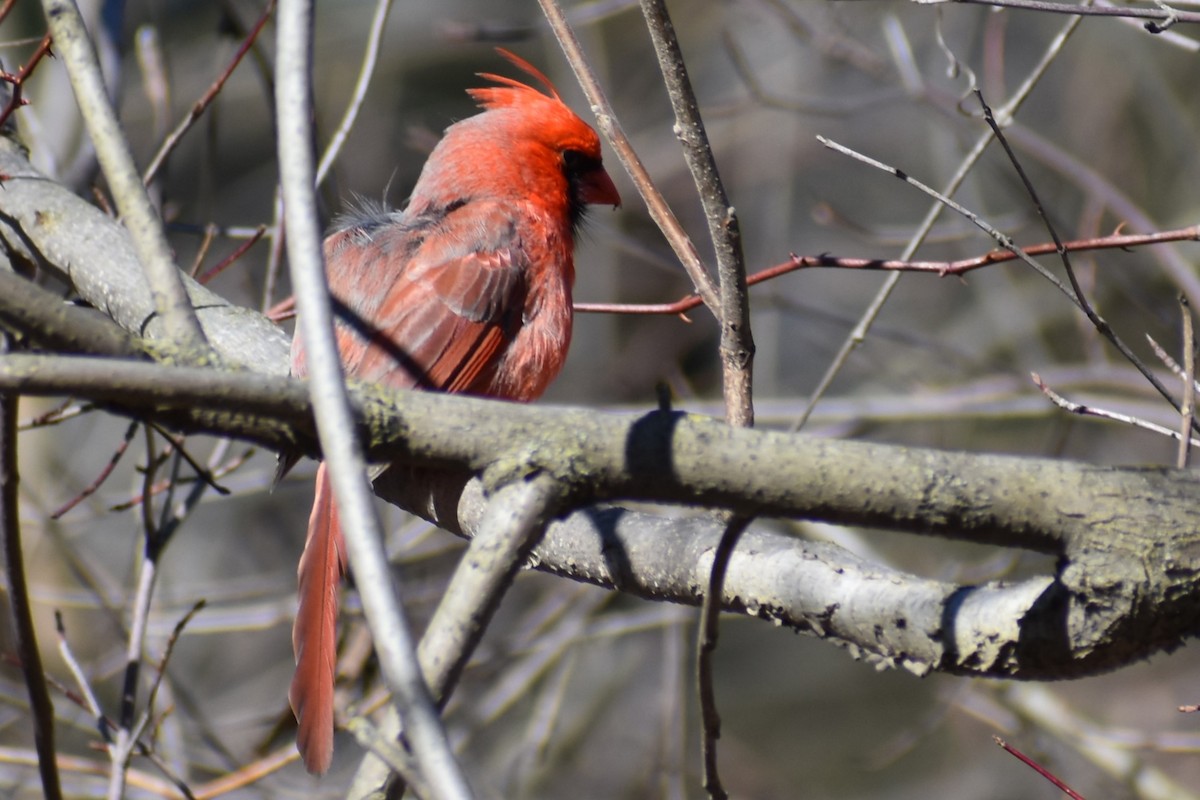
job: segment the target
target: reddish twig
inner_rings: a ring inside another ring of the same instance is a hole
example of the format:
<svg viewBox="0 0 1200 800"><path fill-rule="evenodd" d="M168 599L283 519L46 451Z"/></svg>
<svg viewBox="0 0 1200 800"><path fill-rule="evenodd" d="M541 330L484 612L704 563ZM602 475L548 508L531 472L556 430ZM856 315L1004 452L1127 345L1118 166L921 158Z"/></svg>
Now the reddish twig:
<svg viewBox="0 0 1200 800"><path fill-rule="evenodd" d="M218 227L211 223L204 228L200 244L191 266L188 271L189 276L196 277L219 231Z"/></svg>
<svg viewBox="0 0 1200 800"><path fill-rule="evenodd" d="M753 286L801 269L824 268L927 273L943 277L964 274L978 269L1016 260L1018 256L1009 250L995 249L982 255L954 261L917 261L837 257L829 255L805 256L791 255L788 261L756 272L747 277L747 286ZM1135 247L1183 241L1200 241L1200 225L1151 234L1120 234L1069 241L1061 246L1070 253L1110 249L1129 249ZM596 313L650 315L678 315L686 322L692 322L685 313L703 304L697 294L690 294L674 302L657 304L593 303L574 303L576 313ZM282 322L294 316L294 300L289 297L272 307L265 315L276 322ZM1021 248L1023 253L1032 256L1059 252L1053 241Z"/></svg>
<svg viewBox="0 0 1200 800"><path fill-rule="evenodd" d="M788 261L756 272L747 278L747 285L752 286L798 270L809 268L825 268L932 273L941 277L964 274L974 270L1018 259L1017 255L1008 250L994 249L980 256L954 261L913 261L835 257L829 255L807 256L792 255ZM1200 241L1200 225L1176 230L1142 235L1113 234L1109 236L1077 240L1063 243L1063 248L1071 252L1111 249L1127 249L1133 247L1181 241ZM654 304L575 303L575 311L582 313L604 313L681 315L701 304L700 298L693 294L671 303ZM1023 252L1032 256L1059 252L1056 243L1048 242L1023 248Z"/></svg>
<svg viewBox="0 0 1200 800"><path fill-rule="evenodd" d="M59 519L88 497L95 493L111 474L119 461L126 451L137 429L137 423L133 423L128 426L123 440L114 451L109 461L102 469L95 479L89 485L59 508L51 513L50 518L54 520Z"/></svg>
<svg viewBox="0 0 1200 800"><path fill-rule="evenodd" d="M16 0L5 0L2 6L0 4L0 23L2 23L7 17L15 5Z"/></svg>
<svg viewBox="0 0 1200 800"><path fill-rule="evenodd" d="M204 284L214 278L238 260L263 237L267 229L265 225L259 225L254 234L240 245L231 253L199 277L197 282Z"/></svg>
<svg viewBox="0 0 1200 800"><path fill-rule="evenodd" d="M206 91L193 105L188 114L167 137L147 168L142 181L148 185L154 178L168 156L216 97L246 54L251 49L274 10L276 0L269 0L267 6L257 22L242 43L227 66Z"/></svg>
<svg viewBox="0 0 1200 800"><path fill-rule="evenodd" d="M272 321L278 323L288 320L295 316L295 301L294 297L290 296L280 301L265 312L265 316Z"/></svg>
<svg viewBox="0 0 1200 800"><path fill-rule="evenodd" d="M1083 796L1073 790L1055 775L1019 750L1009 744L998 736L993 736L995 743L1039 774L1063 792L1073 800L1085 800Z"/></svg>
<svg viewBox="0 0 1200 800"><path fill-rule="evenodd" d="M8 102L0 114L0 128L5 125L15 110L26 103L23 97L23 84L44 56L49 55L53 57L51 50L51 34L46 34L29 60L16 74L8 73L0 73L0 79L11 84L13 88ZM0 14L7 14L8 6L0 10Z"/></svg>
<svg viewBox="0 0 1200 800"><path fill-rule="evenodd" d="M94 410L95 406L90 403L81 403L74 398L68 398L55 408L34 417L18 425L21 431L58 424Z"/></svg>

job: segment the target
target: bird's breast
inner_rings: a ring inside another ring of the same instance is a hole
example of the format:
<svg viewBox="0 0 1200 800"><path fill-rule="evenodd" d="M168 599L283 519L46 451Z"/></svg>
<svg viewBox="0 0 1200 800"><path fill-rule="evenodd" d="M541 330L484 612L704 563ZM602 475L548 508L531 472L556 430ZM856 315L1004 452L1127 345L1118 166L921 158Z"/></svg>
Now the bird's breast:
<svg viewBox="0 0 1200 800"><path fill-rule="evenodd" d="M526 299L524 319L495 372L494 384L486 394L523 402L530 401L540 396L559 373L565 362L571 338L573 317L571 291L572 266L569 257L563 268L547 270L531 276Z"/></svg>

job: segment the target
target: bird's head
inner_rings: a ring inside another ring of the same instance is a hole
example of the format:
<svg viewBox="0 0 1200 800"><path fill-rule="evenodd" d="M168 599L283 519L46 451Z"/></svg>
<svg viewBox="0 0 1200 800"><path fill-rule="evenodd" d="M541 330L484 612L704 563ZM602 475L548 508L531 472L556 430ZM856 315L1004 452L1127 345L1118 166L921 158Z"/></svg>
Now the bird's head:
<svg viewBox="0 0 1200 800"><path fill-rule="evenodd" d="M620 195L603 165L600 140L596 132L564 103L546 76L523 59L502 48L500 54L545 86L545 93L514 79L490 73L479 75L498 85L467 90L485 112L451 125L429 159L413 194L415 198L452 189L461 195L502 197L507 194L537 197L550 208L564 212L573 227L579 224L587 205L620 205Z"/></svg>

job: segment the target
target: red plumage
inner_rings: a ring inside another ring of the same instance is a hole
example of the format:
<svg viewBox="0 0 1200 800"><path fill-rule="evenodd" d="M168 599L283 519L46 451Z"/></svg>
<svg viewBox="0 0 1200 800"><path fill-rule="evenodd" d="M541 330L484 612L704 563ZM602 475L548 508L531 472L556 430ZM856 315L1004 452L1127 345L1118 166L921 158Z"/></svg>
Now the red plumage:
<svg viewBox="0 0 1200 800"><path fill-rule="evenodd" d="M529 401L541 395L563 366L571 334L574 234L587 204L619 205L619 194L602 165L599 139L593 130L564 104L545 76L519 57L501 50L503 56L546 86L549 96L510 78L482 74L498 86L468 90L485 111L450 126L427 160L405 211L363 207L344 219L324 245L329 284L338 315L337 340L346 375L398 388L417 388ZM299 564L299 607L292 636L297 666L288 697L298 720L297 746L309 771L319 774L329 769L333 744L333 696L339 583L347 564L329 477L321 464L305 548ZM293 343L292 373L303 377L307 371L304 346L298 335Z"/></svg>

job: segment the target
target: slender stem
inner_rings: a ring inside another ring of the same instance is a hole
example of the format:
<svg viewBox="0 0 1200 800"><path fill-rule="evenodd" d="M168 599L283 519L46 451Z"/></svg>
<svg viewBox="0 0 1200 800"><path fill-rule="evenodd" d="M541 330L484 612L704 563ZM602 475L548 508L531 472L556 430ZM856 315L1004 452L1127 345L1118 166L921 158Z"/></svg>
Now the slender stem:
<svg viewBox="0 0 1200 800"><path fill-rule="evenodd" d="M983 109L985 120L1017 173L1037 212L1053 241L1072 289L1068 295L1083 312L1095 329L1117 349L1125 359L1135 367L1155 390L1178 410L1183 411L1171 393L1146 364L1133 352L1094 308L1083 291L1071 263L1070 256L1026 172L1010 146L996 117L985 102L980 91L976 89L975 94ZM1050 277L1033 260L1023 253L1006 237L996 239L1003 247L1012 251L1025 262L1039 270L1045 277ZM1193 427L1200 431L1197 421L1192 417ZM1053 283L1061 287L1056 279L1052 279Z"/></svg>
<svg viewBox="0 0 1200 800"><path fill-rule="evenodd" d="M677 37L664 0L642 0L642 8L675 115L675 130L702 203L716 255L720 302L721 342L726 419L732 424L741 427L752 427L754 418L752 392L754 343L752 337L749 299L739 223L734 209L730 204L706 132Z"/></svg>
<svg viewBox="0 0 1200 800"><path fill-rule="evenodd" d="M1180 295L1179 302L1182 324L1182 354L1184 373L1184 385L1176 466L1182 470L1188 467L1191 448L1191 436L1195 415L1196 386L1195 382L1196 348L1193 319L1189 303L1185 296Z"/></svg>
<svg viewBox="0 0 1200 800"><path fill-rule="evenodd" d="M444 706L453 691L458 679L486 630L502 598L544 533L551 516L564 497L563 486L547 473L540 474L500 487L490 499L479 526L453 574L419 644L418 655L425 680L439 705ZM355 787L365 788L377 783L377 766L367 761L355 778ZM388 715L381 724L385 733L394 738L400 725L394 715ZM404 788L394 781L387 789L387 797L400 797Z"/></svg>
<svg viewBox="0 0 1200 800"><path fill-rule="evenodd" d="M714 551L708 586L703 599L697 636L697 681L700 692L701 715L703 720L702 755L703 760L705 789L714 800L723 800L728 796L719 779L716 743L720 736L720 720L717 708L714 686L714 670L712 659L718 644L719 616L723 606L724 585L730 559L739 539L752 519L744 516L731 516Z"/></svg>
<svg viewBox="0 0 1200 800"><path fill-rule="evenodd" d="M825 394L854 351L863 341L889 299L900 278L900 273L893 273L886 279L826 370L791 430L799 430L809 418L816 405ZM1039 61L997 115L1005 125L1023 104L1049 67L1061 52L1067 40L1080 24L1082 18L1077 16L1067 21L1047 47ZM954 195L994 138L989 129L979 137L941 193L948 197ZM911 259L924 241L944 209L943 203L934 202L899 257L903 260Z"/></svg>
<svg viewBox="0 0 1200 800"><path fill-rule="evenodd" d="M124 219L151 290L156 313L162 318L171 339L186 350L200 351L206 348L207 342L167 242L161 221L148 195L107 92L95 50L74 0L42 0L57 53L66 66L78 104L96 149L98 158L120 213Z"/></svg>
<svg viewBox="0 0 1200 800"><path fill-rule="evenodd" d="M421 771L436 798L471 798L470 786L456 760L419 667L413 638L394 591L383 545L383 533L373 505L355 420L351 409L334 340L333 322L323 264L314 193L315 167L311 131L312 20L312 0L282 0L279 10L276 95L281 185L288 231L287 246L301 329L306 345L310 374L310 389L322 451L329 466L348 553L383 670Z"/></svg>
<svg viewBox="0 0 1200 800"><path fill-rule="evenodd" d="M1059 2L1048 0L952 0L956 2L1078 16L1102 16L1151 20L1146 26L1151 33L1159 33L1177 22L1200 23L1200 12L1165 9L1161 7L1153 8L1122 6L1100 6ZM933 0L937 2L947 2L950 0ZM1163 25L1154 25L1160 21Z"/></svg>
<svg viewBox="0 0 1200 800"><path fill-rule="evenodd" d="M56 759L53 706L46 683L33 618L22 548L18 509L17 414L18 394L0 393L0 534L4 538L5 570L8 582L22 669L30 699L34 739L44 796L50 800L58 800L62 797ZM0 334L0 353L7 352L10 340L6 334Z"/></svg>
<svg viewBox="0 0 1200 800"><path fill-rule="evenodd" d="M375 70L388 17L393 0L377 0L359 74L343 117L328 144L317 168L316 184L321 185L339 154L357 118Z"/></svg>
<svg viewBox="0 0 1200 800"><path fill-rule="evenodd" d="M596 116L597 126L613 148L645 202L649 213L664 235L687 272L704 303L717 318L721 319L721 304L717 288L699 256L692 241L657 188L624 132L564 13L555 0L539 0L542 9Z"/></svg>
<svg viewBox="0 0 1200 800"><path fill-rule="evenodd" d="M267 6L224 70L193 105L188 114L166 138L146 169L143 178L144 183L149 184L156 176L166 159L215 99L233 73L254 44L274 10L275 0L268 0Z"/></svg>

